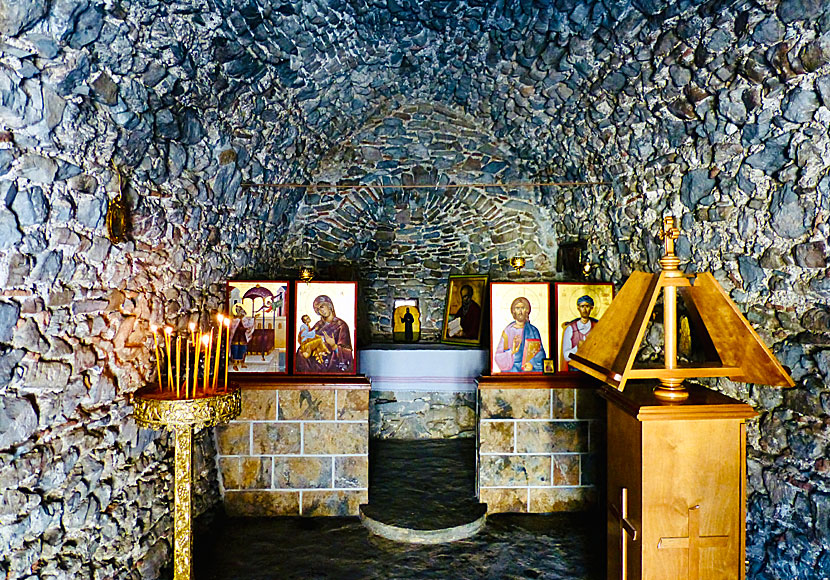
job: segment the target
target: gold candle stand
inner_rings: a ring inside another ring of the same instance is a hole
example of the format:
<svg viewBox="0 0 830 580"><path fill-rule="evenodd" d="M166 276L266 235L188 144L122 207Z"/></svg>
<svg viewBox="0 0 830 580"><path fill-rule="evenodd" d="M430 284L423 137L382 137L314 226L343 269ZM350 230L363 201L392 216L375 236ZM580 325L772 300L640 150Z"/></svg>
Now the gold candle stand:
<svg viewBox="0 0 830 580"><path fill-rule="evenodd" d="M233 388L226 392L203 394L187 399L176 398L173 391L158 392L157 387L145 387L136 393L133 400L135 420L142 426L158 430L166 428L173 431L175 439L174 504L174 580L192 580L192 437L194 431L228 422L241 413L241 396L239 388Z"/></svg>

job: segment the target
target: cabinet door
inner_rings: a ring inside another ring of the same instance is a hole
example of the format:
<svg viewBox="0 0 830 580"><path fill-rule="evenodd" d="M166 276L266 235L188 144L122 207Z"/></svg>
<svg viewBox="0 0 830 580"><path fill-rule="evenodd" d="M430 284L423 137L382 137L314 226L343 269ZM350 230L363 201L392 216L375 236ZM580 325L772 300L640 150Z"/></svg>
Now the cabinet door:
<svg viewBox="0 0 830 580"><path fill-rule="evenodd" d="M643 580L662 580L668 578L697 578L701 580L733 580L739 578L743 565L741 543L743 526L741 505L742 469L742 421L731 419L643 421L642 428L643 462L642 512L643 522Z"/></svg>
<svg viewBox="0 0 830 580"><path fill-rule="evenodd" d="M607 508L607 580L635 580L641 578L641 563L642 465L641 425L639 421L618 409L615 405L608 403L607 454L608 475Z"/></svg>

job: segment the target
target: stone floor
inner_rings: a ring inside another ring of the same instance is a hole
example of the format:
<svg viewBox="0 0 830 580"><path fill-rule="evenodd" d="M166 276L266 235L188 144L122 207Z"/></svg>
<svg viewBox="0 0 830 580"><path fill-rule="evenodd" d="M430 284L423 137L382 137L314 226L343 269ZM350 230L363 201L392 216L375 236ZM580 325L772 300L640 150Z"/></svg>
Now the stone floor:
<svg viewBox="0 0 830 580"><path fill-rule="evenodd" d="M604 577L604 541L596 536L600 528L583 515L521 515L506 514L490 516L483 531L471 538L445 544L423 545L398 543L371 535L356 518L218 518L196 537L194 578L198 580L381 580L404 579L465 580L492 579L598 580Z"/></svg>
<svg viewBox="0 0 830 580"><path fill-rule="evenodd" d="M433 579L438 580L496 579L597 580L604 577L604 527L594 514L558 514L548 515L502 514L490 516L483 530L473 537L449 543L426 545L400 543L374 536L355 518L230 518L217 511L197 521L194 557L194 579L201 580ZM418 530L459 524L478 503L475 497L475 450L473 440L374 442L370 451L370 503L382 519Z"/></svg>

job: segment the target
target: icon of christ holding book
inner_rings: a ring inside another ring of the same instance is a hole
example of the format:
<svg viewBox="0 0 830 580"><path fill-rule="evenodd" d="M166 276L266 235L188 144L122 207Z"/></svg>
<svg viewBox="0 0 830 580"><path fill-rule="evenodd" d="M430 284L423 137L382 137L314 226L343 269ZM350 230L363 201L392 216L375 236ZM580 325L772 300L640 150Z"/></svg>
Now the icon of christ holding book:
<svg viewBox="0 0 830 580"><path fill-rule="evenodd" d="M511 304L511 311L514 321L508 324L502 333L497 345L495 355L495 361L502 372L543 372L543 361L546 357L539 330L529 322L531 307L529 300L524 297L517 297Z"/></svg>

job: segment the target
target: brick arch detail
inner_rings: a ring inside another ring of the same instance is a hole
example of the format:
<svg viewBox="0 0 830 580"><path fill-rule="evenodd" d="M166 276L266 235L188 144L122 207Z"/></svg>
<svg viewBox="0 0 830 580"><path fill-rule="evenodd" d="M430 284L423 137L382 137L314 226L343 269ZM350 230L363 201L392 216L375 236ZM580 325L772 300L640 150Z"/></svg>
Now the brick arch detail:
<svg viewBox="0 0 830 580"><path fill-rule="evenodd" d="M537 205L535 188L511 188L462 185L529 181L522 174L520 162L465 116L441 106L416 103L371 120L346 143L329 153L314 177L317 187L302 198L288 235L299 239L311 258L321 264L351 261L360 273L373 341L391 338L391 314L395 298L420 298L423 340L438 340L442 323L447 277L454 273L489 273L492 279L508 279L512 272L508 258L522 254L528 261L526 277L552 279L551 256L555 250L555 241L542 224L547 218ZM330 185L356 182L354 189L335 189ZM395 187L414 184L436 187L415 188Z"/></svg>

